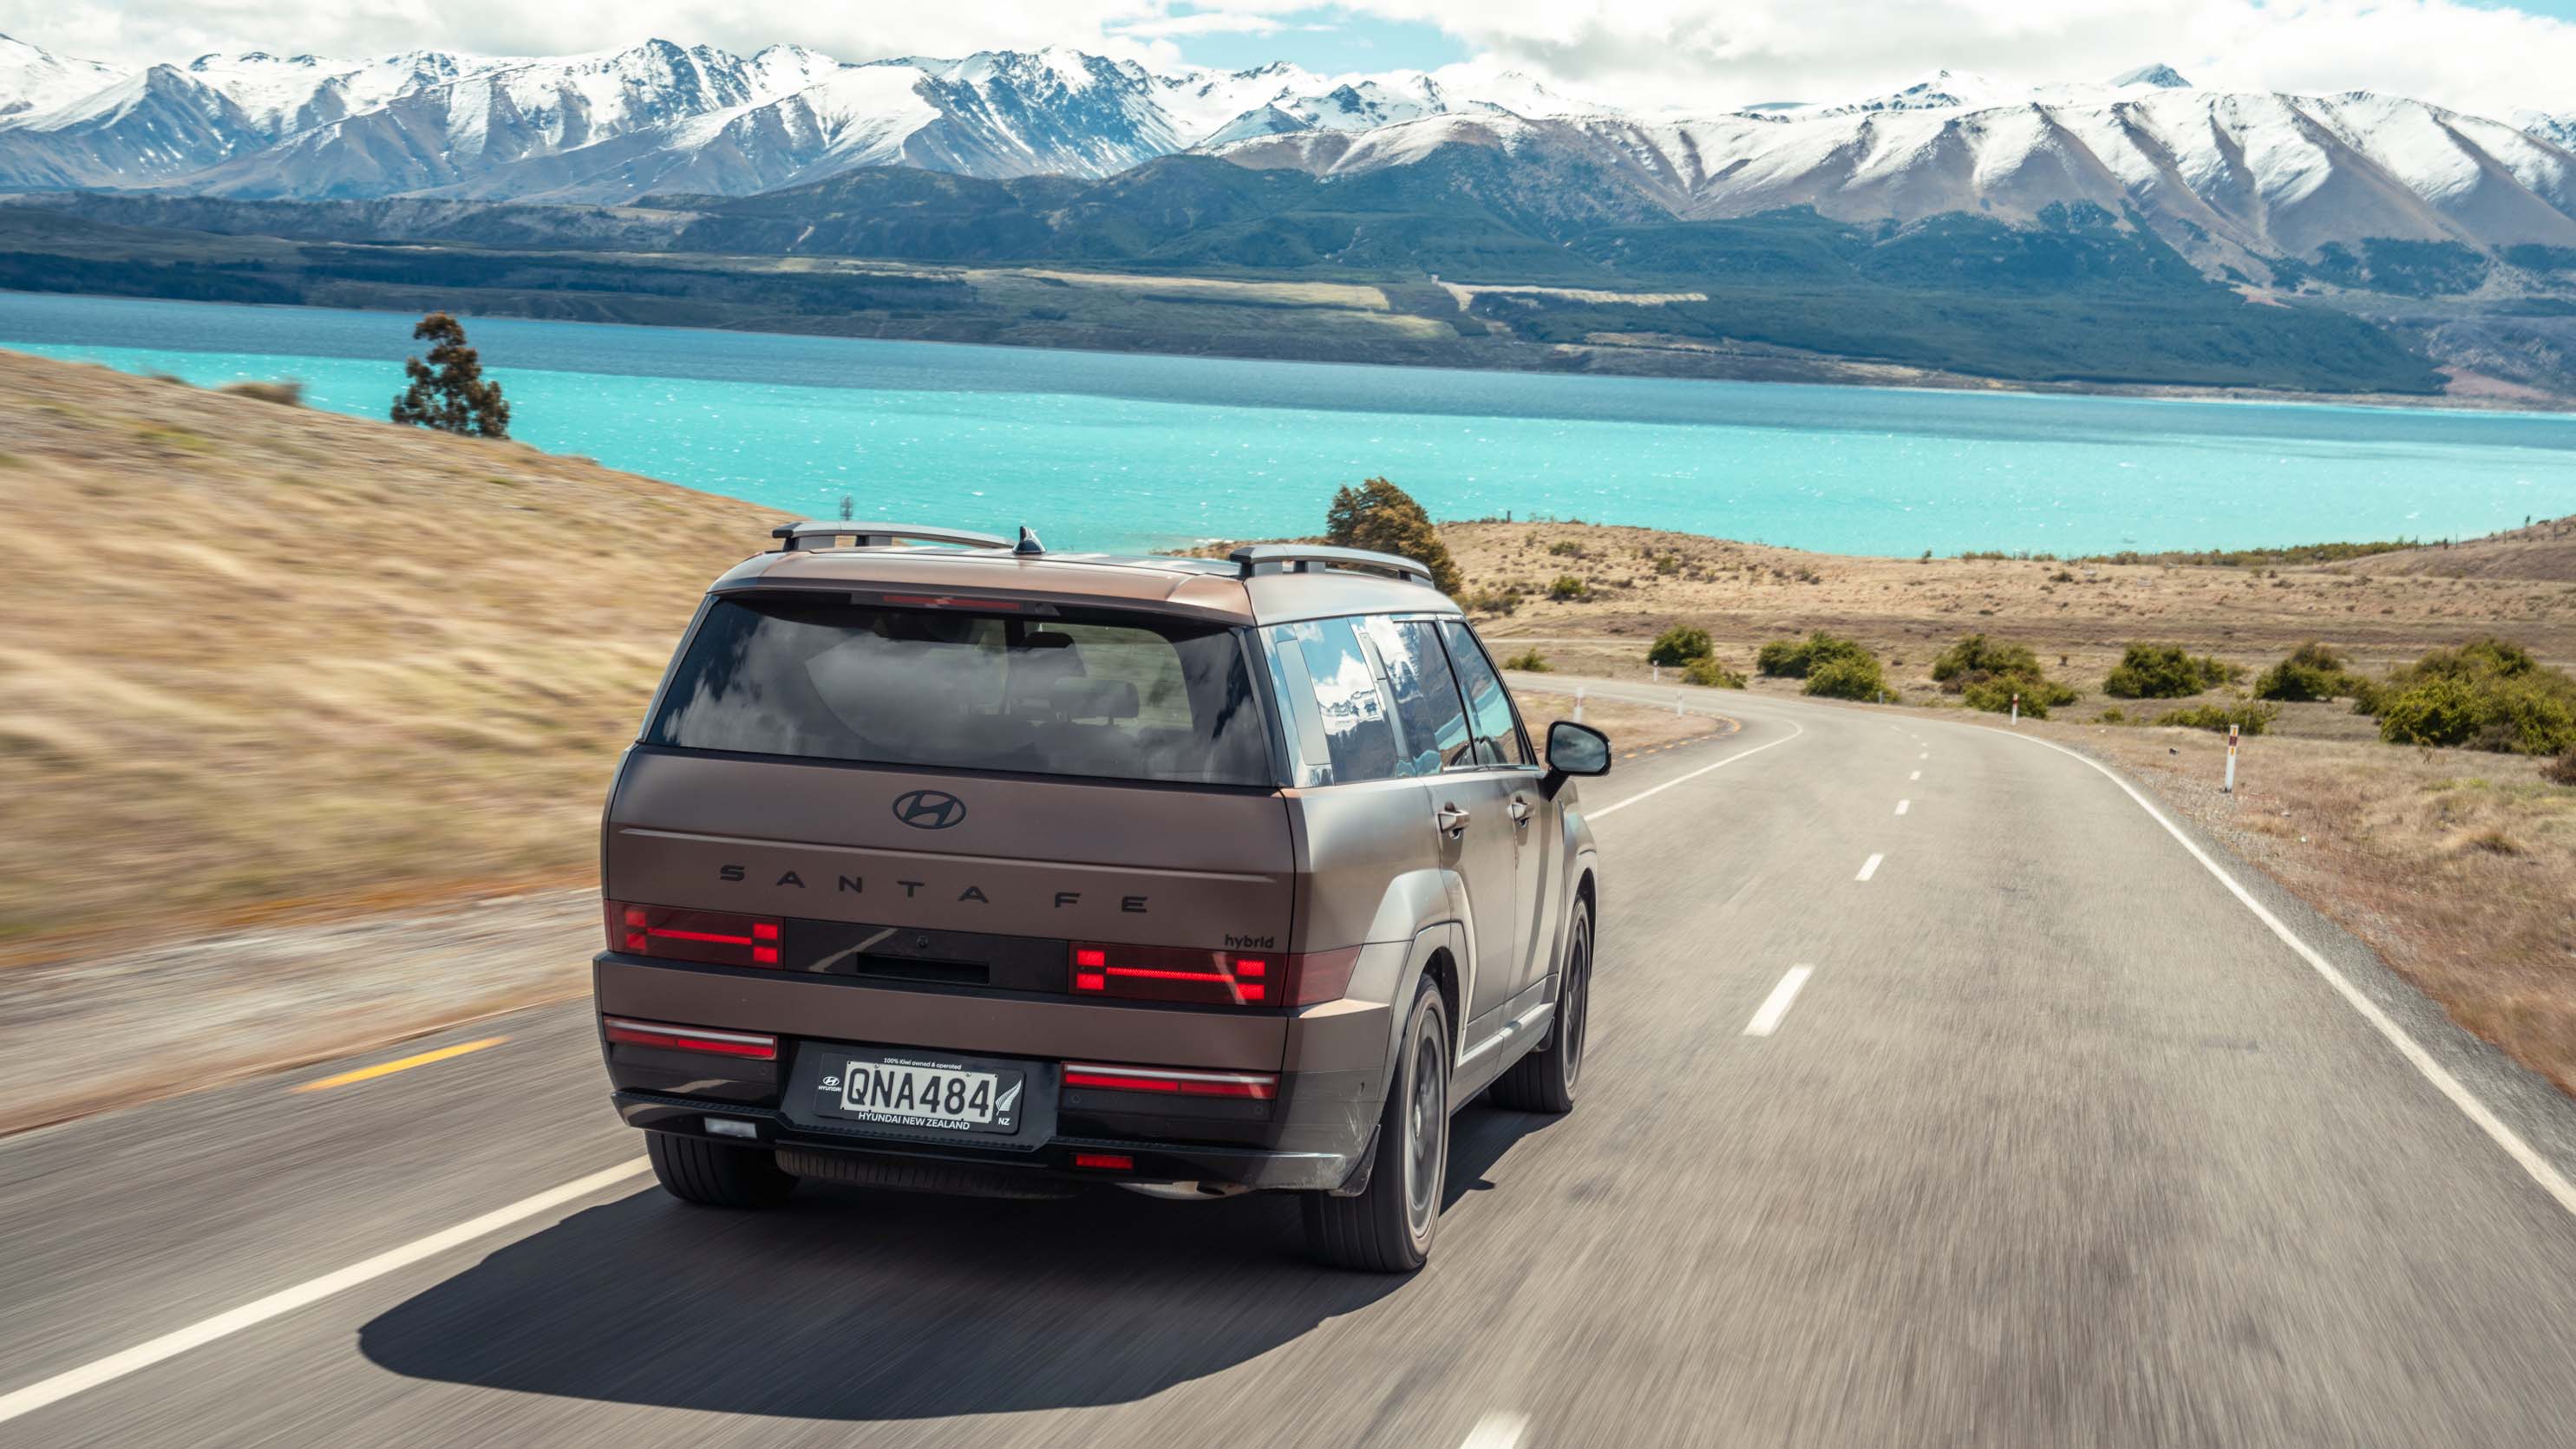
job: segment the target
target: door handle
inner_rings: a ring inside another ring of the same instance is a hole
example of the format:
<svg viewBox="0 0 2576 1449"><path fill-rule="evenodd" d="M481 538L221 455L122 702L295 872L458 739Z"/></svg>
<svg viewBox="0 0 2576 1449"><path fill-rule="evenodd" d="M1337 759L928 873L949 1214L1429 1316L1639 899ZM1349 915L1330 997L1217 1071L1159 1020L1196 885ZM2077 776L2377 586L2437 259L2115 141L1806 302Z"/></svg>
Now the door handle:
<svg viewBox="0 0 2576 1449"><path fill-rule="evenodd" d="M1443 834L1456 838L1462 835L1470 818L1470 812L1453 804L1443 803L1437 812L1438 827Z"/></svg>
<svg viewBox="0 0 2576 1449"><path fill-rule="evenodd" d="M1508 813L1516 825L1526 824L1531 817L1533 809L1524 797L1514 796L1508 807Z"/></svg>

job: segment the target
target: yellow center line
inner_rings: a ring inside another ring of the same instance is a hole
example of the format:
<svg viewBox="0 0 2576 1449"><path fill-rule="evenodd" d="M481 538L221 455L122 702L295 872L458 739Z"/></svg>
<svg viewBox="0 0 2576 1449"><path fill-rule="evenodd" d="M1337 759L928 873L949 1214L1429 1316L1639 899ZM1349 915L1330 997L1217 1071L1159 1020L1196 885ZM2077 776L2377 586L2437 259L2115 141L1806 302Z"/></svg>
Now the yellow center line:
<svg viewBox="0 0 2576 1449"><path fill-rule="evenodd" d="M316 1091L365 1081L468 1054L502 1044L511 1038L497 1036L442 1048L304 1083L292 1089L299 1092Z"/></svg>

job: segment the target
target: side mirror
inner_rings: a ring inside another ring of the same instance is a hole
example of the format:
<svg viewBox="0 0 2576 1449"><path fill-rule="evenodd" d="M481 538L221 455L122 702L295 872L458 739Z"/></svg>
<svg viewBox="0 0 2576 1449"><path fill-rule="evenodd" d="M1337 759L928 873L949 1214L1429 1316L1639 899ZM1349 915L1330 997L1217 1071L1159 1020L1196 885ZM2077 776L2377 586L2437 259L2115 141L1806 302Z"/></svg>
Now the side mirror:
<svg viewBox="0 0 2576 1449"><path fill-rule="evenodd" d="M1610 740L1601 731L1575 722L1559 720L1551 724L1547 737L1545 789L1552 795L1567 777L1588 777L1607 775L1611 766Z"/></svg>

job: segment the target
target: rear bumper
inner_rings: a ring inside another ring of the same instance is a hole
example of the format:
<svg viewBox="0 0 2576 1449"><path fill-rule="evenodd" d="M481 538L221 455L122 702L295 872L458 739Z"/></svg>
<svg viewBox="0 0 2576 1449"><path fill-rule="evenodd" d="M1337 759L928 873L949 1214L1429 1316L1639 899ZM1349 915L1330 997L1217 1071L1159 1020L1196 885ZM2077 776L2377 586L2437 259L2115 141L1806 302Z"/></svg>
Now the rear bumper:
<svg viewBox="0 0 2576 1449"><path fill-rule="evenodd" d="M682 1055L601 1042L617 1109L627 1124L648 1130L889 1163L944 1164L1010 1181L1177 1182L1268 1190L1356 1190L1384 1099L1389 1013L1383 1004L1348 999L1292 1013L1232 1013L879 987L741 968L684 965L606 953L594 959L594 999L600 1015L780 1037L777 1062ZM932 1049L1018 1059L1045 1081L1049 1116L1030 1142L983 1146L971 1138L924 1142L898 1139L788 1108L787 1082L800 1050L844 1047ZM1059 1089L1056 1080L1065 1061L1278 1074L1278 1094L1270 1102L1145 1100L1130 1094ZM1126 1155L1133 1168L1110 1171L1075 1167L1076 1152ZM710 1119L735 1125L711 1132Z"/></svg>
<svg viewBox="0 0 2576 1449"><path fill-rule="evenodd" d="M709 1119L751 1123L759 1145L897 1164L943 1163L989 1179L997 1192L1014 1195L1007 1187L1015 1177L1066 1183L1091 1182L1198 1183L1212 1188L1236 1186L1258 1190L1337 1190L1359 1186L1360 1166L1374 1142L1374 1123L1339 1150L1280 1151L1204 1143L1058 1135L1033 1152L1014 1154L940 1149L891 1140L817 1130L792 1122L777 1109L621 1090L612 1094L617 1110L628 1125L647 1130L702 1137L736 1146L754 1145L740 1136L710 1132ZM1076 1168L1076 1153L1112 1153L1132 1158L1133 1169L1110 1172ZM1047 1195L1033 1186L1025 1195Z"/></svg>

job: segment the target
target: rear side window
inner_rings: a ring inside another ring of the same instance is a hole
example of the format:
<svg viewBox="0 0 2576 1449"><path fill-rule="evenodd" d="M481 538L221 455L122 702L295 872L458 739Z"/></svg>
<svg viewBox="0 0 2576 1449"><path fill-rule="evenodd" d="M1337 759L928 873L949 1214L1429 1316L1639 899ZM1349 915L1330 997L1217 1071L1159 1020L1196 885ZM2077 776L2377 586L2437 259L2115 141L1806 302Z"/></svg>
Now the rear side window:
<svg viewBox="0 0 2576 1449"><path fill-rule="evenodd" d="M1439 624L1460 684L1465 692L1480 762L1492 764L1521 765L1529 763L1507 692L1471 631L1459 620L1443 619Z"/></svg>
<svg viewBox="0 0 2576 1449"><path fill-rule="evenodd" d="M1385 665L1407 754L1400 773L1428 776L1465 759L1470 742L1464 701L1430 622L1371 616L1366 623Z"/></svg>
<svg viewBox="0 0 2576 1449"><path fill-rule="evenodd" d="M1061 617L1031 617L957 609L911 610L854 604L838 595L730 596L714 604L677 668L644 740L671 747L872 763L1182 783L1271 784L1267 741L1238 637L1231 631L1134 614L1066 610Z"/></svg>
<svg viewBox="0 0 2576 1449"><path fill-rule="evenodd" d="M1273 626L1265 630L1284 714L1299 745L1298 786L1319 786L1389 778L1398 773L1396 739L1376 671L1351 618L1339 618Z"/></svg>

